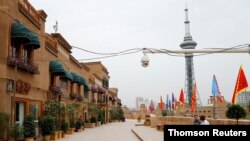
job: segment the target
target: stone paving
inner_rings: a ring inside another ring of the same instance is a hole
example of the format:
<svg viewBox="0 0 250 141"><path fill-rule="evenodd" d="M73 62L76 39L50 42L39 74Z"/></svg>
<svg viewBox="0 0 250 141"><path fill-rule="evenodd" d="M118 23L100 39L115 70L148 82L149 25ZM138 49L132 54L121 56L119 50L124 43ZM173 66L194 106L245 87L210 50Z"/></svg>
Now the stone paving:
<svg viewBox="0 0 250 141"><path fill-rule="evenodd" d="M68 135L64 138L60 139L60 141L110 141L140 141L140 137L142 141L163 141L163 132L158 131L154 128L143 126L135 126L135 124L139 124L134 120L126 120L126 122L118 122L106 124L98 127L92 128L85 128L84 131L80 132L76 132L72 135ZM132 131L133 129L134 133Z"/></svg>
<svg viewBox="0 0 250 141"><path fill-rule="evenodd" d="M142 141L163 141L163 135L164 137L163 133L165 132L161 131L157 131L156 128L152 128L149 126L150 127L144 126L135 126L133 127L132 128L132 129L135 133L136 134L139 136L139 139L140 137Z"/></svg>

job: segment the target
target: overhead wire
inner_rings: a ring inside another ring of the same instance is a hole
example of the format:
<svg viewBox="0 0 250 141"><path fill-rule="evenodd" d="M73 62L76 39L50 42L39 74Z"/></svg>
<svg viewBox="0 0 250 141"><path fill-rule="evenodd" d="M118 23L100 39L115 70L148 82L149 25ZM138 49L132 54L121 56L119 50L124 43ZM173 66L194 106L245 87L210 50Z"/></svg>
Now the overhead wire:
<svg viewBox="0 0 250 141"><path fill-rule="evenodd" d="M117 52L105 53L101 52L97 52L84 49L80 47L74 46L70 46L73 48L86 52L93 54L100 55L102 55L102 57L97 57L81 59L76 59L80 61L91 60L102 59L107 58L114 57L118 56L131 54L139 52L143 50L147 50L153 54L155 53L151 50L155 50L161 53L166 54L170 56L179 57L184 57L185 55L185 53L181 54L171 50L165 49L146 48L134 48L121 51ZM245 45L250 45L248 44L241 44L243 45L239 45L228 48L203 48L206 49L222 49L215 52L203 53L197 54L193 54L193 56L203 56L205 55L218 53L237 48L239 49L242 48L246 48ZM0 10L0 12L12 18L12 19L16 19L15 18L4 11L2 10ZM45 38L44 35L38 34L36 33L39 37L44 38ZM39 60L33 60L36 61L44 61L47 59L41 59ZM59 61L68 61L69 59L61 60ZM1 56L0 58L2 58Z"/></svg>

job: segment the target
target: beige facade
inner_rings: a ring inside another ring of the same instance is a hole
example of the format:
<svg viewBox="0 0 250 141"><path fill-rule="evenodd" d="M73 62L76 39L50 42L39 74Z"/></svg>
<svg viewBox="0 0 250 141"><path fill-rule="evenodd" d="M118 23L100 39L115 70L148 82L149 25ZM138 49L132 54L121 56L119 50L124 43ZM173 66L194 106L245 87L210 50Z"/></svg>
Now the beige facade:
<svg viewBox="0 0 250 141"><path fill-rule="evenodd" d="M104 114L104 121L106 122L110 122L111 120L110 114L110 110L114 108L120 108L121 104L121 100L117 97L118 89L116 88L109 88L109 80L110 78L109 73L106 67L99 61L97 62L92 62L84 63L89 69L90 75L95 78L93 85L92 83L92 88L90 96L90 103L92 106L96 106L100 109L101 109Z"/></svg>
<svg viewBox="0 0 250 141"><path fill-rule="evenodd" d="M0 5L0 16L2 20L0 22L0 32L1 30L0 41L1 45L0 52L1 56L0 67L0 95L1 93L0 111L5 112L10 114L14 114L14 111L10 112L12 103L13 102L17 103L12 107L15 108L15 114L19 109L22 114L26 114L30 112L36 112L37 116L41 116L42 112L43 104L47 97L48 90L49 84L49 75L43 75L48 72L46 67L41 66L46 66L47 62L40 61L44 58L42 55L44 51L43 49L44 45L44 38L40 35L44 34L46 14L44 11L35 11L34 9L30 9L30 5L19 0L7 1L9 0L1 0ZM28 29L38 35L40 42L39 46L32 45L27 42L22 41L21 37L17 37L13 38L14 24L19 24L17 23L21 23ZM23 120L16 115L12 115L12 121L20 122Z"/></svg>
<svg viewBox="0 0 250 141"><path fill-rule="evenodd" d="M0 57L0 93L1 97L0 104L0 112L4 112L11 115L11 123L21 123L25 114L34 114L37 119L42 116L49 100L58 101L64 104L69 104L76 103L80 105L75 118L82 118L86 120L90 118L89 110L89 106L93 103L93 99L97 100L94 103L105 112L105 121L108 121L109 107L108 103L109 95L108 91L109 85L109 75L107 70L101 62L85 63L78 62L71 54L71 46L63 36L59 33L55 33L51 34L45 33L45 23L47 15L43 10L38 11L26 0L0 0L0 32L1 30L0 39ZM99 92L92 91L92 87L97 87Z"/></svg>

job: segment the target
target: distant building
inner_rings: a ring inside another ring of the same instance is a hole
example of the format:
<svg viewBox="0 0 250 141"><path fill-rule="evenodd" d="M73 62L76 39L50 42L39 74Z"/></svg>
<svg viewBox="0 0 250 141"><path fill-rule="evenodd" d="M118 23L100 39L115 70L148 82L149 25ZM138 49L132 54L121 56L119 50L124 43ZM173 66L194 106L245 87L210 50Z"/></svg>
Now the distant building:
<svg viewBox="0 0 250 141"><path fill-rule="evenodd" d="M144 103L144 98L142 97L136 97L136 109L139 110L140 109L140 105Z"/></svg>
<svg viewBox="0 0 250 141"><path fill-rule="evenodd" d="M176 105L178 105L175 111L174 110L174 115L184 116L188 116L192 117L194 115L203 115L207 117L208 118L224 119L226 118L225 114L227 107L228 102L225 101L223 95L222 97L222 101L221 101L216 97L210 96L210 98L208 100L208 105L206 106L197 106L192 114L191 109L189 105L187 104L183 105L179 103ZM215 107L214 104L214 99L215 101Z"/></svg>
<svg viewBox="0 0 250 141"><path fill-rule="evenodd" d="M148 109L150 104L150 101L147 99L145 99L144 102L146 109Z"/></svg>
<svg viewBox="0 0 250 141"><path fill-rule="evenodd" d="M237 102L236 103L240 105L245 105L249 104L250 100L250 91L245 91L241 92L238 96L237 94L237 100L236 98Z"/></svg>

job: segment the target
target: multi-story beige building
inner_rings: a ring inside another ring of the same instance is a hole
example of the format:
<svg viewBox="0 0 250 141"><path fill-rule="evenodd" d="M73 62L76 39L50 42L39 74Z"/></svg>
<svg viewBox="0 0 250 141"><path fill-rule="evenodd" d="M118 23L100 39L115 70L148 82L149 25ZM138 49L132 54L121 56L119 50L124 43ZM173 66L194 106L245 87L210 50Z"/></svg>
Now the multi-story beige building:
<svg viewBox="0 0 250 141"><path fill-rule="evenodd" d="M47 14L42 10L37 10L30 4L28 0L0 0L0 32L1 30L0 41L1 46L0 51L0 93L1 97L0 102L0 111L9 114L11 118L11 123L22 123L25 114L34 114L38 125L38 118L42 116L45 109L49 101L58 101L65 105L74 103L80 104L77 113L76 118L80 117L84 119L90 118L89 109L90 103L95 99L100 108L105 112L105 120L108 121L108 100L110 96L108 92L109 84L109 75L107 69L100 62L88 63L81 63L74 58L71 53L72 48L70 44L60 33L49 34L45 32L45 25ZM96 87L98 91L94 91Z"/></svg>

